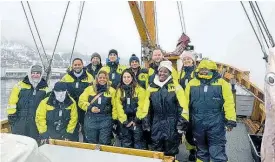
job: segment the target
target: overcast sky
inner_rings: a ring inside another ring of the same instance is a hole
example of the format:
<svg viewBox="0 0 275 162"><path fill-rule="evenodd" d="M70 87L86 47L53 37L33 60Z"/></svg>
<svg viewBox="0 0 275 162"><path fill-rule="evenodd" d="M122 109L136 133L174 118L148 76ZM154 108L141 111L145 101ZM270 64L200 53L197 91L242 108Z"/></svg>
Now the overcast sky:
<svg viewBox="0 0 275 162"><path fill-rule="evenodd" d="M247 70L251 71L251 80L262 88L263 84L265 68L264 61L261 59L263 55L255 36L240 4L238 1L229 2L225 1L220 2L210 1L205 2L197 1L183 1L183 10L187 29L187 33L190 37L192 42L195 46L196 51L202 53L203 56L235 66L243 70ZM107 55L108 51L112 48L118 49L120 57L127 58L133 53L140 55L140 40L128 3L123 1L90 1L86 2L76 45L75 50L85 54L90 54L96 51L103 55ZM57 2L35 2L31 1L30 4L45 47L49 50L53 49L67 2L63 1ZM1 30L2 37L11 40L22 42L34 47L34 45L20 2L4 2L0 2ZM178 13L176 1L157 1L157 15L159 42L162 48L167 51L174 51L177 40L181 34L181 28ZM74 39L79 10L79 2L74 1L70 4L68 12L58 45L57 50L66 52L71 51ZM275 37L275 2L258 2L271 34ZM245 3L248 8L248 2Z"/></svg>

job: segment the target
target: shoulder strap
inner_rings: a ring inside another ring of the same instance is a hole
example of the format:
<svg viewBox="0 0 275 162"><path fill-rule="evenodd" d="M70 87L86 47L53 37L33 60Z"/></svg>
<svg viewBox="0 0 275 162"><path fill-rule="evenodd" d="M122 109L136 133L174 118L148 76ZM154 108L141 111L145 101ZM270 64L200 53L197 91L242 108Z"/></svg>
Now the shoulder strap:
<svg viewBox="0 0 275 162"><path fill-rule="evenodd" d="M91 104L92 104L105 92L102 92L98 94L94 97L90 103Z"/></svg>

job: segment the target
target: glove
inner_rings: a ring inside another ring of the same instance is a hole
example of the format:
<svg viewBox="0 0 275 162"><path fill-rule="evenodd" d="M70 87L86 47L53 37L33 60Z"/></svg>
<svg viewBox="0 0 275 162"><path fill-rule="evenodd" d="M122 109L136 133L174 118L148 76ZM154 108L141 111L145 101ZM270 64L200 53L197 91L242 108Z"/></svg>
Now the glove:
<svg viewBox="0 0 275 162"><path fill-rule="evenodd" d="M136 117L135 116L134 123L137 124L135 125L140 124L143 122L141 120Z"/></svg>
<svg viewBox="0 0 275 162"><path fill-rule="evenodd" d="M119 132L117 131L119 130L118 127L118 120L113 120L113 125L112 130L114 134L118 135Z"/></svg>
<svg viewBox="0 0 275 162"><path fill-rule="evenodd" d="M144 131L148 131L149 133L150 129L150 123L149 118L147 115L142 121L142 128Z"/></svg>
<svg viewBox="0 0 275 162"><path fill-rule="evenodd" d="M50 136L49 135L47 131L45 132L41 134L40 133L40 138L43 139L49 139Z"/></svg>
<svg viewBox="0 0 275 162"><path fill-rule="evenodd" d="M226 127L229 129L234 129L232 128L237 126L237 125L236 121L228 120L226 122Z"/></svg>
<svg viewBox="0 0 275 162"><path fill-rule="evenodd" d="M10 124L10 125L14 125L15 121L16 121L17 115L15 114L12 114L8 115L8 120Z"/></svg>
<svg viewBox="0 0 275 162"><path fill-rule="evenodd" d="M178 132L183 132L181 134L185 131L187 131L189 122L185 119L182 117L180 117L177 124L177 128Z"/></svg>
<svg viewBox="0 0 275 162"><path fill-rule="evenodd" d="M40 144L42 145L48 143L49 135L47 131L41 134L40 135Z"/></svg>

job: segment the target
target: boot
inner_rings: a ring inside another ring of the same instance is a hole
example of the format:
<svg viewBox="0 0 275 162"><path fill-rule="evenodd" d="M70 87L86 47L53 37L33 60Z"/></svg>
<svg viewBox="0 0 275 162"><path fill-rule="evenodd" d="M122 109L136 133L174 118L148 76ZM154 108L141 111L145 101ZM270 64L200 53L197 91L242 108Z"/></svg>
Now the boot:
<svg viewBox="0 0 275 162"><path fill-rule="evenodd" d="M197 150L194 149L190 150L190 153L188 159L190 161L196 161L196 151Z"/></svg>

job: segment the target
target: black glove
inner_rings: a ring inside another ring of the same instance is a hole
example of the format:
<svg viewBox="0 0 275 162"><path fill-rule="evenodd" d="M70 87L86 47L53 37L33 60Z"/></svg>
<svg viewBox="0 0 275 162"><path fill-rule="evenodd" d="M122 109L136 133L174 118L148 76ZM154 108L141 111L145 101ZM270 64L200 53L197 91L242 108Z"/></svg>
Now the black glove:
<svg viewBox="0 0 275 162"><path fill-rule="evenodd" d="M134 123L137 124L141 124L142 121L136 117L135 116Z"/></svg>
<svg viewBox="0 0 275 162"><path fill-rule="evenodd" d="M232 129L234 129L232 128L237 126L237 125L236 121L228 120L226 122L226 127Z"/></svg>
<svg viewBox="0 0 275 162"><path fill-rule="evenodd" d="M144 131L148 131L149 133L150 129L150 120L148 116L146 116L142 121L142 128Z"/></svg>
<svg viewBox="0 0 275 162"><path fill-rule="evenodd" d="M49 139L50 136L49 135L47 131L41 134L40 135L40 139Z"/></svg>
<svg viewBox="0 0 275 162"><path fill-rule="evenodd" d="M118 126L118 120L113 120L113 125L112 130L114 134L118 135L119 131L118 133L119 127L118 129L119 124Z"/></svg>
<svg viewBox="0 0 275 162"><path fill-rule="evenodd" d="M177 130L180 131L187 131L189 122L185 119L182 117L180 117L177 123Z"/></svg>
<svg viewBox="0 0 275 162"><path fill-rule="evenodd" d="M10 125L14 125L15 122L17 118L17 115L15 114L11 114L9 115L8 116L8 120Z"/></svg>

